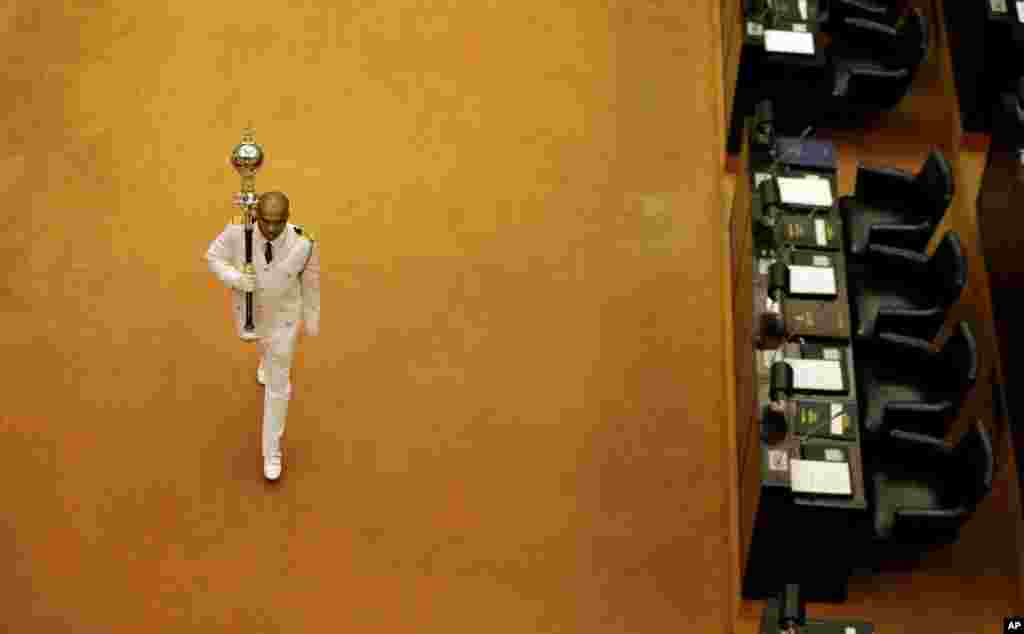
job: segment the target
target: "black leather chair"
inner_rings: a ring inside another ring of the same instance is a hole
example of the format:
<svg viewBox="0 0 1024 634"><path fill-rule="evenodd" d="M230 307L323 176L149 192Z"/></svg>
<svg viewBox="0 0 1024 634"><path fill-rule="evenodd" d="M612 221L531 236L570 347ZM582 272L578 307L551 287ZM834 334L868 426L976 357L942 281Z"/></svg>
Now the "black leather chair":
<svg viewBox="0 0 1024 634"><path fill-rule="evenodd" d="M822 20L829 25L838 25L848 18L862 18L885 24L894 25L901 13L899 3L893 0L830 0L820 5L820 10L828 15Z"/></svg>
<svg viewBox="0 0 1024 634"><path fill-rule="evenodd" d="M857 271L849 276L855 322L855 339L869 340L879 333L886 332L931 341L942 327L949 307L956 302L967 282L967 259L962 249L958 234L951 231L946 233L931 257L918 252L871 244Z"/></svg>
<svg viewBox="0 0 1024 634"><path fill-rule="evenodd" d="M933 148L917 175L912 175L899 169L858 165L854 194L840 198L839 204L849 251L855 255L863 254L869 244L879 244L923 252L952 201L955 190L954 181L950 164L939 150Z"/></svg>
<svg viewBox="0 0 1024 634"><path fill-rule="evenodd" d="M883 332L867 345L858 345L855 351L862 419L869 444L895 429L942 438L957 415L968 391L977 380L978 359L976 341L968 322L960 322L940 351L927 341Z"/></svg>
<svg viewBox="0 0 1024 634"><path fill-rule="evenodd" d="M914 9L893 24L859 17L848 17L838 21L833 20L832 39L828 49L831 98L826 101L825 120L832 125L855 125L862 122L865 116L889 109L896 105L909 90L919 67L928 56L930 45L928 21L919 10Z"/></svg>
<svg viewBox="0 0 1024 634"><path fill-rule="evenodd" d="M995 468L993 451L989 435L978 420L952 449L943 440L896 430L890 432L879 462L875 464L872 479L871 502L873 506L874 536L876 542L924 547L952 543L958 538L960 528L971 516L980 502L991 492Z"/></svg>

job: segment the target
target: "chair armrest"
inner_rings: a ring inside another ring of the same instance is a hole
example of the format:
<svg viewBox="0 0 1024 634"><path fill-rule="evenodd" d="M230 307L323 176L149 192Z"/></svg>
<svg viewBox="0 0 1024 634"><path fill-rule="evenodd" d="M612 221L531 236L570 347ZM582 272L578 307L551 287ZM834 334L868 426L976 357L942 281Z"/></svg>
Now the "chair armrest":
<svg viewBox="0 0 1024 634"><path fill-rule="evenodd" d="M842 4L844 4L857 10L880 17L886 16L890 10L888 6L880 3L867 0L843 0Z"/></svg>
<svg viewBox="0 0 1024 634"><path fill-rule="evenodd" d="M897 508L894 513L892 529L892 534L904 542L908 537L911 542L919 541L925 543L945 543L955 539L960 527L970 515L971 511L962 505L950 508Z"/></svg>
<svg viewBox="0 0 1024 634"><path fill-rule="evenodd" d="M916 224L874 224L869 226L867 244L876 244L920 252L924 252L934 229L931 223L926 220Z"/></svg>
<svg viewBox="0 0 1024 634"><path fill-rule="evenodd" d="M903 274L909 269L916 273L922 272L928 264L929 258L925 253L912 250L877 244L869 244L864 254L871 260L872 266L883 265L894 267Z"/></svg>
<svg viewBox="0 0 1024 634"><path fill-rule="evenodd" d="M896 449L914 452L920 456L943 459L950 459L953 455L953 450L943 439L923 434L897 429L891 429L884 441L887 449Z"/></svg>
<svg viewBox="0 0 1024 634"><path fill-rule="evenodd" d="M927 340L892 332L878 331L877 338L878 342L885 345L889 349L896 350L900 355L915 354L921 356L922 359L933 357L936 353L934 346Z"/></svg>
<svg viewBox="0 0 1024 634"><path fill-rule="evenodd" d="M946 456L951 456L953 450L944 443L943 439L947 430L947 424L953 411L953 404L947 401L936 403L908 402L893 401L884 404L880 430L882 434L888 432L890 440L898 443L911 442L927 445L929 451L937 451Z"/></svg>
<svg viewBox="0 0 1024 634"><path fill-rule="evenodd" d="M859 200L869 204L876 200L886 201L904 199L908 197L916 198L918 194L914 175L900 169L884 167L872 167L860 164L857 170L854 197Z"/></svg>
<svg viewBox="0 0 1024 634"><path fill-rule="evenodd" d="M836 21L832 30L834 53L834 60L860 60L880 65L887 52L899 45L900 33L893 27L874 20L860 17L845 17Z"/></svg>
<svg viewBox="0 0 1024 634"><path fill-rule="evenodd" d="M968 515L969 511L964 505L951 508L941 509L904 507L896 511L896 516L910 517L933 518L959 518Z"/></svg>
<svg viewBox="0 0 1024 634"><path fill-rule="evenodd" d="M876 317L874 332L879 333L898 333L908 335L908 338L929 341L933 339L945 321L945 313L941 308L915 309L887 308L883 306L879 310Z"/></svg>
<svg viewBox="0 0 1024 634"><path fill-rule="evenodd" d="M834 34L847 40L856 45L884 50L899 41L900 33L893 25L885 24L877 20L866 17L847 16L838 21L833 30Z"/></svg>

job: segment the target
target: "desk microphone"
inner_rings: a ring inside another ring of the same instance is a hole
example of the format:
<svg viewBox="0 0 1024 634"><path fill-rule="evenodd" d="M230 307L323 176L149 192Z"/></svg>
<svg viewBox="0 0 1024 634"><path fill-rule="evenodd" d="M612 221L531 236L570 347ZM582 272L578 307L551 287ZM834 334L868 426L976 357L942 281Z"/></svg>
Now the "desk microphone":
<svg viewBox="0 0 1024 634"><path fill-rule="evenodd" d="M766 442L773 444L777 440L781 440L788 432L788 422L786 415L788 396L793 384L793 368L786 362L776 362L771 365L769 381L769 396L770 402L764 406L761 413L762 433Z"/></svg>
<svg viewBox="0 0 1024 634"><path fill-rule="evenodd" d="M785 439L788 432L788 421L786 415L786 410L787 402L784 400L779 400L768 403L763 407L761 415L761 423L762 439L768 444L773 445Z"/></svg>
<svg viewBox="0 0 1024 634"><path fill-rule="evenodd" d="M773 149L775 140L773 105L770 100L764 100L756 105L754 116L754 127L753 142L755 147Z"/></svg>
<svg viewBox="0 0 1024 634"><path fill-rule="evenodd" d="M781 204L781 195L778 183L775 178L767 178L760 183L757 188L759 194L760 210L757 220L759 227L774 238L775 230L777 219L782 213Z"/></svg>
<svg viewBox="0 0 1024 634"><path fill-rule="evenodd" d="M769 600L763 613L761 632L767 634L777 630L781 634L799 634L802 630L806 630L863 634L874 632L874 627L871 623L850 621L844 619L840 621L813 619L810 626L807 622L806 607L800 591L800 584L785 584L780 593Z"/></svg>
<svg viewBox="0 0 1024 634"><path fill-rule="evenodd" d="M764 310L761 314L761 320L759 336L759 343L762 348L776 348L787 340L787 330L782 307L782 301L785 293L788 289L788 282L789 270L785 263L777 260L769 266L767 296Z"/></svg>
<svg viewBox="0 0 1024 634"><path fill-rule="evenodd" d="M798 634L801 627L806 624L806 611L804 603L801 597L798 584L786 584L779 598L779 622L780 634Z"/></svg>

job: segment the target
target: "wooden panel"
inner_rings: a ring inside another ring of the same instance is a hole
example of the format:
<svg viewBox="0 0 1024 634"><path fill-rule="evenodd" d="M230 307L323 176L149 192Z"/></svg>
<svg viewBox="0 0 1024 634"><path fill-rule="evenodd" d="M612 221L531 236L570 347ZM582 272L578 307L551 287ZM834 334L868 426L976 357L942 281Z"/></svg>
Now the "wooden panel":
<svg viewBox="0 0 1024 634"><path fill-rule="evenodd" d="M751 186L746 167L749 160L749 144L744 141L741 152L741 168L737 176L730 223L731 229L733 284L733 311L732 320L735 337L733 341L735 400L735 429L738 473L739 523L739 579L743 578L753 530L753 523L760 495L759 423L756 416L757 380L752 353L755 335L753 302L754 294L753 278ZM748 139L749 125L745 129L743 138Z"/></svg>
<svg viewBox="0 0 1024 634"><path fill-rule="evenodd" d="M724 115L723 124L726 135L728 133L732 115L732 110L739 70L740 53L742 48L744 23L743 14L743 0L722 0L722 29L723 33L722 48L722 95L724 103ZM742 173L742 166L737 172Z"/></svg>
<svg viewBox="0 0 1024 634"><path fill-rule="evenodd" d="M742 467L742 458L749 449L746 443L749 438L748 430L754 417L754 404L756 400L756 379L751 352L754 341L753 280L751 248L752 238L751 197L749 175L743 170L737 177L730 224L732 228L733 310L734 346L734 365L736 392L737 449ZM742 163L746 166L749 156L749 145L744 143L742 149Z"/></svg>

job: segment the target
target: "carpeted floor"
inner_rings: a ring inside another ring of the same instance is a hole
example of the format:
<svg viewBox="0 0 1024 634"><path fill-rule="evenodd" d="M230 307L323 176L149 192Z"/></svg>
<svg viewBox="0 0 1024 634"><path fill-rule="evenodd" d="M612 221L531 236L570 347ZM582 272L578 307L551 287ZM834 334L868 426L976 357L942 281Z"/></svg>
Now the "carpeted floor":
<svg viewBox="0 0 1024 634"><path fill-rule="evenodd" d="M4 439L3 624L9 631L72 632L646 633L723 631L731 605L721 421L724 415L720 142L712 3L436 2L369 3L8 3L0 12L7 72L0 82L6 132L0 167L7 230L0 251L9 269L0 278L0 323L4 337ZM282 482L270 487L262 480L258 438L262 396L254 377L257 355L231 333L227 293L206 270L200 256L228 219L238 180L225 158L250 121L269 158L256 187L284 190L292 199L292 221L319 229L324 270L322 335L299 341Z"/></svg>

